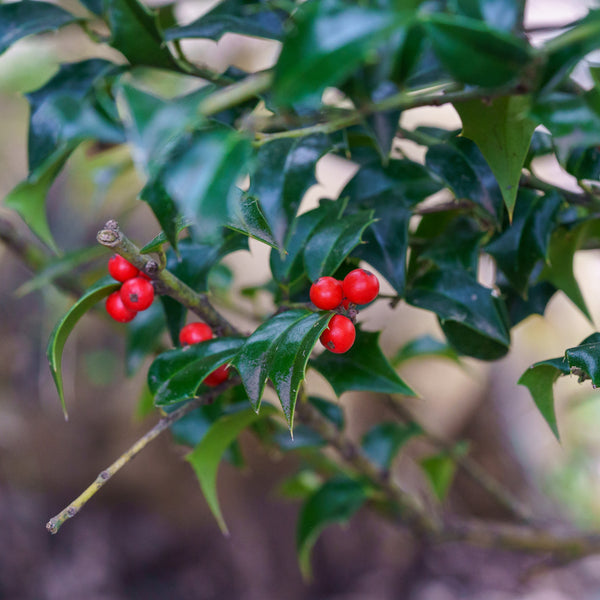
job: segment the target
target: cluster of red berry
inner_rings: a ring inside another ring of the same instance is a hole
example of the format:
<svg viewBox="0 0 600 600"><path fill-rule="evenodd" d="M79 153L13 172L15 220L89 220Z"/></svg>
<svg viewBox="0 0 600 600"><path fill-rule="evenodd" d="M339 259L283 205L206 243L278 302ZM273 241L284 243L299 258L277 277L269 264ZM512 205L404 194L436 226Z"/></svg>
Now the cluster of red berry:
<svg viewBox="0 0 600 600"><path fill-rule="evenodd" d="M212 329L206 324L201 322L195 322L185 325L181 330L179 336L179 340L182 345L189 345L198 343L212 339L213 335ZM222 365L215 370L204 379L203 383L211 387L217 386L222 383L228 378L229 372L227 365Z"/></svg>
<svg viewBox="0 0 600 600"><path fill-rule="evenodd" d="M154 300L154 288L149 278L133 265L119 255L115 255L108 260L108 270L111 276L122 284L119 290L112 293L106 299L106 309L108 313L114 320L124 323L131 321L139 312L148 308Z"/></svg>
<svg viewBox="0 0 600 600"><path fill-rule="evenodd" d="M320 277L310 288L310 299L316 307L325 310L334 310L342 308L348 312L351 304L358 305L368 304L375 299L379 291L379 282L377 277L369 271L362 269L354 269L341 281L329 276ZM329 322L328 327L323 333L320 338L321 343L330 351L336 353L344 353L351 348L355 340L356 334L354 324L351 318L339 313L333 316Z"/></svg>

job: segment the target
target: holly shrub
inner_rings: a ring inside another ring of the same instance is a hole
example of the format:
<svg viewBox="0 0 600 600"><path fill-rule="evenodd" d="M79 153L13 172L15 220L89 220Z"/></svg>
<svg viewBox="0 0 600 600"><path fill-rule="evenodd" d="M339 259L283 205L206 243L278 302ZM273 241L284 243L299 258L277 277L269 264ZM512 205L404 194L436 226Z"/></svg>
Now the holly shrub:
<svg viewBox="0 0 600 600"><path fill-rule="evenodd" d="M287 489L301 500L296 543L302 571L309 574L311 548L324 526L347 521L363 506L434 542L464 541L573 559L600 550L597 536L570 531L548 532L512 494L470 459L463 446L443 444L414 422L405 401L419 390L418 376L405 382L396 371L402 362L426 353L496 362L511 350L511 329L533 314L542 315L550 299L560 290L591 320L572 268L576 252L600 245L600 68L585 58L600 46L600 10L590 10L583 18L555 29L534 45L524 25L525 2L517 0L306 0L224 0L192 22L183 21L174 2L152 9L137 0L81 0L66 9L51 3L26 0L0 4L0 53L23 37L79 27L101 57L62 63L40 88L29 93L28 176L4 200L43 244L43 260L33 261L7 230L2 238L32 267L75 298L72 307L57 324L48 344L49 364L66 414L61 368L62 350L79 318L122 286L108 275L86 288L68 265L86 271L85 253L65 254L47 221L46 196L78 145L86 145L89 160L103 152L115 174L134 163L140 182L138 197L161 230L132 242L121 214L98 226L97 242L141 270L136 289L154 288L145 317L119 326L138 367L148 356L147 393L159 417L157 424L71 504L47 523L53 534L122 466L161 432L186 424L186 436L173 436L193 448L186 457L222 530L227 529L217 498L216 475L221 459L246 429L266 447L303 454L299 473L290 473ZM310 303L310 286L322 276L340 280L359 267L375 272L382 289L372 304L408 305L434 314L439 324L437 339L420 338L386 355L379 346L379 334L362 324L364 307L347 302L325 311ZM584 385L600 386L600 332L556 358L544 356L534 366L523 365L521 380L553 433L560 435L553 402L554 381L575 371ZM254 329L242 331L222 315L236 312L236 300L226 294L232 274L220 263L225 256L248 248L250 238L270 249L267 282L261 275L247 291L271 297L271 313L256 316ZM220 72L185 54L188 39L218 40L230 33L269 40L280 49L274 64L256 73L232 67ZM443 502L456 467L465 469L512 514L511 526L451 515ZM410 437L434 440L435 452L420 464L436 495L427 499L398 485L393 463ZM350 391L368 391L385 401L389 416L357 439L345 430L343 395ZM355 168L337 198L324 198L310 207L302 202L323 156ZM457 129L419 125L411 110L451 104L463 125ZM318 342L333 317L357 337L349 351L333 353ZM566 190L536 172L537 159L554 158L575 184ZM183 347L178 336L186 322L206 322L215 336ZM312 369L331 385L330 397L315 396L309 383ZM479 274L482 260L494 267L484 281ZM224 375L208 386L203 381L217 370Z"/></svg>

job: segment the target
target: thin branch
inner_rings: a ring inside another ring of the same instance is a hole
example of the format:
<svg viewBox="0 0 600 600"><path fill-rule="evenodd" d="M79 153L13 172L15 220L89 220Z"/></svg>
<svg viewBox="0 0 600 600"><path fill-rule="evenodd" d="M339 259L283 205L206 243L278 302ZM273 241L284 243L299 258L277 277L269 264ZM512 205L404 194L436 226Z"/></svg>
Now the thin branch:
<svg viewBox="0 0 600 600"><path fill-rule="evenodd" d="M574 192L543 180L539 178L532 173L522 173L520 180L520 185L527 188L536 189L546 193L554 191L559 193L564 196L568 203L589 208L600 203L600 196L588 190L580 192Z"/></svg>
<svg viewBox="0 0 600 600"><path fill-rule="evenodd" d="M99 474L93 483L64 509L48 521L46 528L51 534L56 534L64 522L78 514L85 504L124 466L128 463L152 441L160 434L167 429L174 423L197 408L213 401L214 397L226 387L230 387L231 381L227 385L223 384L207 395L194 399L178 409L161 418L155 426L139 439L113 463Z"/></svg>
<svg viewBox="0 0 600 600"><path fill-rule="evenodd" d="M147 274L154 280L157 291L168 295L196 314L212 327L218 336L230 336L239 335L239 331L221 315L212 306L205 294L199 294L165 268L161 268L158 262L141 253L139 248L134 244L127 237L120 229L115 221L109 221L102 230L98 232L97 239L100 244L110 248Z"/></svg>

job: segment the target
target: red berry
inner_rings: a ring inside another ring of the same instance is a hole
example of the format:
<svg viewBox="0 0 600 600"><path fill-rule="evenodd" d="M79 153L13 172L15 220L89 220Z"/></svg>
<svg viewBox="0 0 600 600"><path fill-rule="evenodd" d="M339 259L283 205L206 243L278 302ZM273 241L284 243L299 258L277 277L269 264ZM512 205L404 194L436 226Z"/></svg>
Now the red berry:
<svg viewBox="0 0 600 600"><path fill-rule="evenodd" d="M120 289L120 294L124 305L131 310L141 311L146 309L152 304L154 297L154 289L152 283L147 279L140 277L135 277L124 282Z"/></svg>
<svg viewBox="0 0 600 600"><path fill-rule="evenodd" d="M379 282L377 277L369 271L362 269L356 269L347 274L343 281L343 291L346 298L351 302L360 305L367 304L375 299L379 292Z"/></svg>
<svg viewBox="0 0 600 600"><path fill-rule="evenodd" d="M343 297L343 291L342 282L330 276L319 277L319 279L313 283L310 289L310 299L317 308L324 310L332 310L336 308L341 304Z"/></svg>
<svg viewBox="0 0 600 600"><path fill-rule="evenodd" d="M182 345L187 345L199 343L208 340L212 339L213 335L212 329L207 324L198 322L188 324L182 328L179 334L179 340Z"/></svg>
<svg viewBox="0 0 600 600"><path fill-rule="evenodd" d="M115 320L119 322L124 323L131 321L136 316L137 312L126 307L123 303L119 291L115 291L108 296L106 300L106 309L109 315Z"/></svg>
<svg viewBox="0 0 600 600"><path fill-rule="evenodd" d="M349 350L355 341L356 333L354 325L350 319L345 316L335 313L329 322L328 327L320 336L321 343L329 350L334 353L343 353Z"/></svg>
<svg viewBox="0 0 600 600"><path fill-rule="evenodd" d="M117 281L124 282L139 275L139 271L135 266L119 255L113 255L108 262L108 270L110 275Z"/></svg>
<svg viewBox="0 0 600 600"><path fill-rule="evenodd" d="M204 379L203 383L210 387L214 387L224 382L228 378L229 374L229 369L226 365L222 365L215 370Z"/></svg>

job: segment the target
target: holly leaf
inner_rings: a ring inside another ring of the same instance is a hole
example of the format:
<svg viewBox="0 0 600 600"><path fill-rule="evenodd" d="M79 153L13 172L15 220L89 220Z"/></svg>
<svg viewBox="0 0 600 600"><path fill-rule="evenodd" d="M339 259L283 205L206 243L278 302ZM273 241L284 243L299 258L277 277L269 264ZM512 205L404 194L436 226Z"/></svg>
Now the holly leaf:
<svg viewBox="0 0 600 600"><path fill-rule="evenodd" d="M310 578L311 571L310 562L310 552L321 532L329 525L336 523L346 523L361 507L368 498L368 491L362 483L346 477L338 477L329 480L307 499L302 508L298 520L296 542L299 563L303 575L306 579Z"/></svg>
<svg viewBox="0 0 600 600"><path fill-rule="evenodd" d="M268 223L263 213L260 203L256 198L250 197L243 193L239 189L239 200L236 204L233 212L230 216L227 227L266 244L278 250L282 249L281 248L274 236Z"/></svg>
<svg viewBox="0 0 600 600"><path fill-rule="evenodd" d="M221 511L218 499L216 485L218 467L224 453L241 432L254 422L272 415L277 411L269 405L264 405L259 415L251 409L247 409L228 415L223 416L214 423L195 448L186 456L186 460L191 464L210 509L218 523L221 530L225 535L229 533Z"/></svg>
<svg viewBox="0 0 600 600"><path fill-rule="evenodd" d="M420 465L428 480L436 497L440 502L445 499L454 478L456 471L456 463L454 459L446 453L442 453L427 457L420 461Z"/></svg>
<svg viewBox="0 0 600 600"><path fill-rule="evenodd" d="M311 366L325 377L338 397L347 391L365 391L412 396L416 395L407 384L403 382L391 366L383 354L379 346L379 332L368 332L358 329L355 343L348 352L341 354L324 352L310 362Z"/></svg>
<svg viewBox="0 0 600 600"><path fill-rule="evenodd" d="M20 39L30 35L56 30L77 20L75 16L54 4L40 1L21 0L21 1L0 5L0 54L6 51L9 47Z"/></svg>
<svg viewBox="0 0 600 600"><path fill-rule="evenodd" d="M499 30L510 32L520 25L522 6L521 0L456 0L456 8L460 14L483 21L487 24Z"/></svg>
<svg viewBox="0 0 600 600"><path fill-rule="evenodd" d="M422 430L418 424L411 422L407 424L403 424L392 422L384 422L376 425L372 428L362 437L361 444L363 450L368 459L382 469L389 470L395 457L403 446L413 437L421 434Z"/></svg>
<svg viewBox="0 0 600 600"><path fill-rule="evenodd" d="M537 123L528 116L530 100L523 96L504 96L485 103L480 100L473 100L454 104L463 124L462 134L476 143L494 174L499 185L508 211L511 216L514 208L522 169L526 158L532 135Z"/></svg>
<svg viewBox="0 0 600 600"><path fill-rule="evenodd" d="M294 408L300 384L304 378L309 355L321 334L326 328L331 316L329 312L313 312L301 309L293 309L279 314L266 321L251 334L240 349L232 363L238 371L252 407L258 411L267 379L272 381L279 398L290 429L292 429Z"/></svg>
<svg viewBox="0 0 600 600"><path fill-rule="evenodd" d="M54 380L66 420L68 418L64 394L63 382L61 369L64 346L71 332L81 317L98 302L120 287L120 283L115 281L110 277L105 277L89 288L57 323L50 337L47 348L47 357L49 362L50 370Z"/></svg>
<svg viewBox="0 0 600 600"><path fill-rule="evenodd" d="M148 384L151 391L154 395L155 406L168 406L195 397L198 393L202 381L216 369L232 360L243 343L243 339L236 337L223 337L168 351L163 353L156 358L151 365L148 372Z"/></svg>

